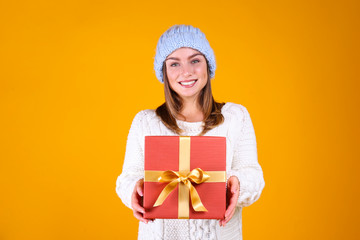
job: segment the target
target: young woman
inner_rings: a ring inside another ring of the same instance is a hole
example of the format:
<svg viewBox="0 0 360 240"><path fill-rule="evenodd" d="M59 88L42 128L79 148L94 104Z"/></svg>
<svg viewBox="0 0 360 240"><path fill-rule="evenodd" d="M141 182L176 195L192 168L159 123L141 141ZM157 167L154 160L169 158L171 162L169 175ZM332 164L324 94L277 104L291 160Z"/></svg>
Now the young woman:
<svg viewBox="0 0 360 240"><path fill-rule="evenodd" d="M116 192L126 206L133 210L134 216L140 220L139 226L138 239L203 239L242 239L242 208L250 205L258 200L265 185L262 169L257 160L257 148L255 134L250 116L246 108L240 104L216 102L212 96L211 81L215 73L216 66L214 53L205 36L200 30L189 25L174 25L161 36L157 44L154 65L155 72L158 80L164 84L165 102L155 110L149 109L140 111L134 118L128 135L123 170L116 183ZM142 205L144 169L144 138L148 135L219 136L226 137L227 208L225 214L225 219L218 220L210 219L158 219L150 220L143 217L144 209Z"/></svg>

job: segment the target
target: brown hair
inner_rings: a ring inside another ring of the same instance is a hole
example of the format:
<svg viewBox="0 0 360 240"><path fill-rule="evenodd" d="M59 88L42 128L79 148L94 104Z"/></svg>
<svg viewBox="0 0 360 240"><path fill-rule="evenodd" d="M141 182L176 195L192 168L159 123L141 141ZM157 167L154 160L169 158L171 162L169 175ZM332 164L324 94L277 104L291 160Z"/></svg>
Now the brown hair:
<svg viewBox="0 0 360 240"><path fill-rule="evenodd" d="M170 87L167 76L166 71L166 65L164 61L162 69L164 80L165 103L161 105L156 109L156 113L161 119L165 126L179 135L184 131L177 125L176 121L175 116L180 115L184 117L180 112L182 108L182 100L180 96L174 91ZM207 65L207 70L208 74L207 83L201 91L198 98L198 103L199 103L204 116L204 126L203 130L199 135L199 136L203 135L210 130L223 123L224 119L223 115L221 113L221 109L225 103L224 102L220 103L215 101L212 94L211 86L210 71L208 62L206 59Z"/></svg>

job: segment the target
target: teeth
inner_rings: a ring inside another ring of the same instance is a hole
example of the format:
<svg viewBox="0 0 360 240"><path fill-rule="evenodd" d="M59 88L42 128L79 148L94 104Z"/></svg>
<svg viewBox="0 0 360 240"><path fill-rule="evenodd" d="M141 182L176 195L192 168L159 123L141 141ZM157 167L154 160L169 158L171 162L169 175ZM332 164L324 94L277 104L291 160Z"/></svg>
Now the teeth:
<svg viewBox="0 0 360 240"><path fill-rule="evenodd" d="M196 80L189 82L180 82L181 85L193 85L191 84L195 83Z"/></svg>

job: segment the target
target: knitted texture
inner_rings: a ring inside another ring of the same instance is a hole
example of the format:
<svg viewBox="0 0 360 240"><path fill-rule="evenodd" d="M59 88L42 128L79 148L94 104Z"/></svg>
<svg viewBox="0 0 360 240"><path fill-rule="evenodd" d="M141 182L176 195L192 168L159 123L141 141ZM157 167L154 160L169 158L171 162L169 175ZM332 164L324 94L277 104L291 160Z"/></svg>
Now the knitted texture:
<svg viewBox="0 0 360 240"><path fill-rule="evenodd" d="M154 61L154 68L156 76L161 83L163 83L163 75L162 71L163 63L169 54L179 48L184 47L189 47L195 49L204 54L209 64L210 72L210 78L213 78L215 75L216 63L214 53L209 43L204 34L199 29L194 27L190 25L175 25L170 28L164 33L163 33L158 41L156 49L156 53Z"/></svg>
<svg viewBox="0 0 360 240"><path fill-rule="evenodd" d="M228 102L222 107L221 111L224 117L224 123L205 133L205 136L222 136L226 137L226 169L227 177L236 176L240 182L240 195L238 199L235 213L232 218L225 227L220 227L218 220L200 219L157 219L147 224L140 222L139 226L138 239L154 240L159 239L183 240L188 239L192 240L237 239L242 239L242 208L250 205L259 199L265 184L262 169L258 162L257 157L256 137L250 116L246 108L242 105ZM123 169L121 175L117 177L116 187L116 191L119 196L125 205L131 208L131 197L136 181L144 177L144 137L154 135L164 135L175 136L176 134L165 126L152 108L138 112L134 118L128 135ZM177 120L178 126L186 131L183 135L191 136L195 136L202 132L203 126L203 122L188 122Z"/></svg>

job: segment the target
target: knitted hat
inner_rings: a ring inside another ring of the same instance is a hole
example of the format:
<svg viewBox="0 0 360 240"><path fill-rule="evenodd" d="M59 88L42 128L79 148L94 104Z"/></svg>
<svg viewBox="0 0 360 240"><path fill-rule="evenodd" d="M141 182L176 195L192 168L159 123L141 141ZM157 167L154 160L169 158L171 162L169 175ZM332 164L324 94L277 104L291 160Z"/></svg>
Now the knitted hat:
<svg viewBox="0 0 360 240"><path fill-rule="evenodd" d="M210 78L214 78L215 74L216 65L214 53L210 46L208 41L203 33L199 29L194 27L190 25L175 25L170 27L166 32L162 34L157 44L155 57L154 62L154 68L156 76L161 83L163 83L163 76L162 69L163 63L168 55L177 49L183 47L189 47L195 49L204 54L208 62L210 70Z"/></svg>

